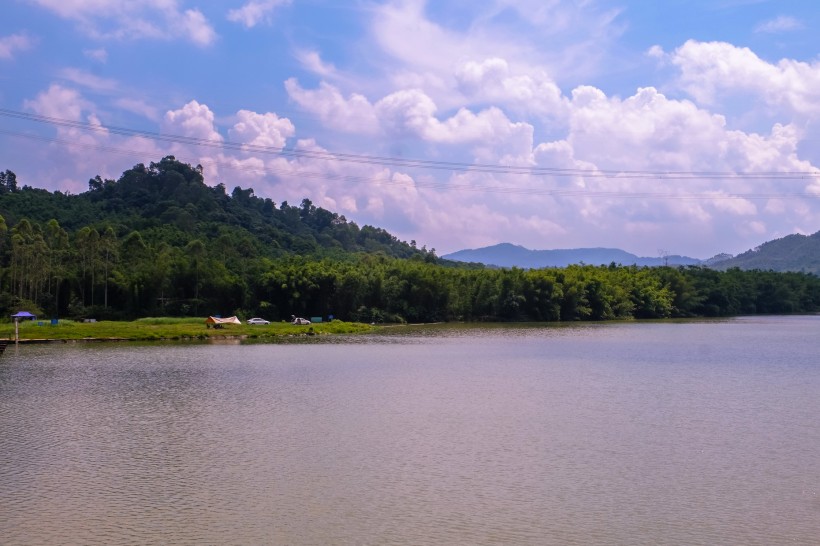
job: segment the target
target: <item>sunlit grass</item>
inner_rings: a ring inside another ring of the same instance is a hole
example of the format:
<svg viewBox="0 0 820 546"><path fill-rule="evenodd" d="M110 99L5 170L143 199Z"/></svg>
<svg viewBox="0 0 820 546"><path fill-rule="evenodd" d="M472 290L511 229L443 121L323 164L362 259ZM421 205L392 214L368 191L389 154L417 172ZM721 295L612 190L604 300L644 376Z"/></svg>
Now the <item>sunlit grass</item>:
<svg viewBox="0 0 820 546"><path fill-rule="evenodd" d="M55 326L48 321L22 321L19 326L19 336L21 340L168 340L224 338L235 337L257 339L297 336L358 333L370 331L373 327L366 324L337 321L313 324L309 326L295 326L288 322L272 323L268 325L225 325L221 328L207 328L203 318L188 318L154 317L128 322L116 321L78 322L70 320L59 320ZM15 332L14 323L0 324L0 338L14 339Z"/></svg>
<svg viewBox="0 0 820 546"><path fill-rule="evenodd" d="M204 320L197 317L147 317L145 318L138 319L133 322L140 324L162 325L179 324L189 324L204 325Z"/></svg>

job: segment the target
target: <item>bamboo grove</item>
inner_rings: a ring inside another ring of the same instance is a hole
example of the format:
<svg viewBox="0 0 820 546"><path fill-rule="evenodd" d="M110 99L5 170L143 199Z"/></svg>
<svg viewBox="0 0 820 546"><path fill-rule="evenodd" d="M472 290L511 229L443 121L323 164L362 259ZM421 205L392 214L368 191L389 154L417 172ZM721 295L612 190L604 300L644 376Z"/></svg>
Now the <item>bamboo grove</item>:
<svg viewBox="0 0 820 546"><path fill-rule="evenodd" d="M433 250L402 242L383 230L355 224L304 199L300 206L273 203L237 186L229 196L224 185L205 186L201 170L168 157L148 167L139 164L116 180L91 179L88 191L77 196L18 186L13 172L0 172L0 306L6 315L22 307L50 317L126 319L150 316L201 316L217 314L284 320L292 315L329 317L368 322L491 321L571 321L737 315L741 314L814 312L820 309L820 279L810 274L731 270L722 272L700 267L575 266L543 269L494 269L442 261Z"/></svg>

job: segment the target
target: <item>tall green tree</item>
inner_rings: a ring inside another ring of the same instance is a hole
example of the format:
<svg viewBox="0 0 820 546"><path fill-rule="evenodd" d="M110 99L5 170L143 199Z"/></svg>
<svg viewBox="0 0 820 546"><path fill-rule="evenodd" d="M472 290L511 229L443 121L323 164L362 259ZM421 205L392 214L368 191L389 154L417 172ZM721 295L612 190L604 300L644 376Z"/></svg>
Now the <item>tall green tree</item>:
<svg viewBox="0 0 820 546"><path fill-rule="evenodd" d="M85 226L76 233L74 244L76 251L80 287L83 305L90 305L95 305L94 290L96 284L97 274L100 268L100 239L99 232L94 228L89 226ZM90 293L90 299L86 299L87 293Z"/></svg>
<svg viewBox="0 0 820 546"><path fill-rule="evenodd" d="M204 263L206 256L206 248L204 243L200 239L195 239L186 244L186 254L188 258L190 267L193 271L194 275L194 315L198 314L198 309L200 301L200 295L201 273L205 265Z"/></svg>
<svg viewBox="0 0 820 546"><path fill-rule="evenodd" d="M71 255L71 251L68 233L60 226L56 219L52 219L46 224L45 239L48 250L49 291L53 296L53 312L55 315L59 313L60 305L60 289L63 282L69 275L69 271Z"/></svg>
<svg viewBox="0 0 820 546"><path fill-rule="evenodd" d="M12 257L11 264L13 285L16 285L16 292L19 299L25 299L37 304L45 281L48 277L49 252L40 226L23 219L12 230Z"/></svg>
<svg viewBox="0 0 820 546"><path fill-rule="evenodd" d="M116 233L112 227L108 226L105 230L99 241L99 255L104 283L104 309L108 309L109 280L112 271L118 262L119 254Z"/></svg>
<svg viewBox="0 0 820 546"><path fill-rule="evenodd" d="M5 170L4 172L0 172L0 195L8 193L13 193L18 191L16 174L9 170Z"/></svg>

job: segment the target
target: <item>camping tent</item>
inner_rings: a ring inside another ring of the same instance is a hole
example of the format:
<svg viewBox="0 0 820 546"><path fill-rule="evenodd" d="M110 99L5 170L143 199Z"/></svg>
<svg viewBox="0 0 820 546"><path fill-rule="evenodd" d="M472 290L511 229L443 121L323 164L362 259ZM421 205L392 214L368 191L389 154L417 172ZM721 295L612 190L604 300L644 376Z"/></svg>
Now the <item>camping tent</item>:
<svg viewBox="0 0 820 546"><path fill-rule="evenodd" d="M207 326L213 325L236 324L241 324L241 321L235 316L224 318L209 316L205 321Z"/></svg>

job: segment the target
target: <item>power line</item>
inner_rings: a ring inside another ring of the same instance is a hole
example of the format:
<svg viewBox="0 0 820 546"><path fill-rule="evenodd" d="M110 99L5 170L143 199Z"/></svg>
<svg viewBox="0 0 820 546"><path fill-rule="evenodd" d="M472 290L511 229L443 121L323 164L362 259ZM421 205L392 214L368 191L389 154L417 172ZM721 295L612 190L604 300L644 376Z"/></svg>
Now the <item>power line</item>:
<svg viewBox="0 0 820 546"><path fill-rule="evenodd" d="M0 109L0 116L92 132L134 137L141 137L156 141L238 151L250 153L381 166L396 168L415 168L493 174L565 177L683 180L701 179L718 180L800 180L820 178L820 171L764 171L742 172L720 171L671 171L578 169L551 167L500 165L430 160L356 154L329 151L301 150L289 148L238 143L227 140L219 140L164 134L116 126L104 126L91 123L4 109Z"/></svg>
<svg viewBox="0 0 820 546"><path fill-rule="evenodd" d="M483 193L510 194L572 198L650 199L675 200L761 200L784 199L818 199L820 195L805 192L745 193L721 194L717 193L701 194L640 191L599 190L567 188L538 188L514 186L498 186L483 184L470 184L454 182L428 182L415 180L411 183L395 180L391 178L299 170L289 170L266 167L253 167L237 165L233 163L212 159L213 164L226 170L257 175L270 175L282 178L295 177L385 186L404 187L418 189L445 189L455 191ZM0 134L63 145L67 147L88 150L94 150L126 156L141 157L152 151L129 150L97 144L89 144L38 135L18 133L0 129ZM190 164L196 160L187 160Z"/></svg>

